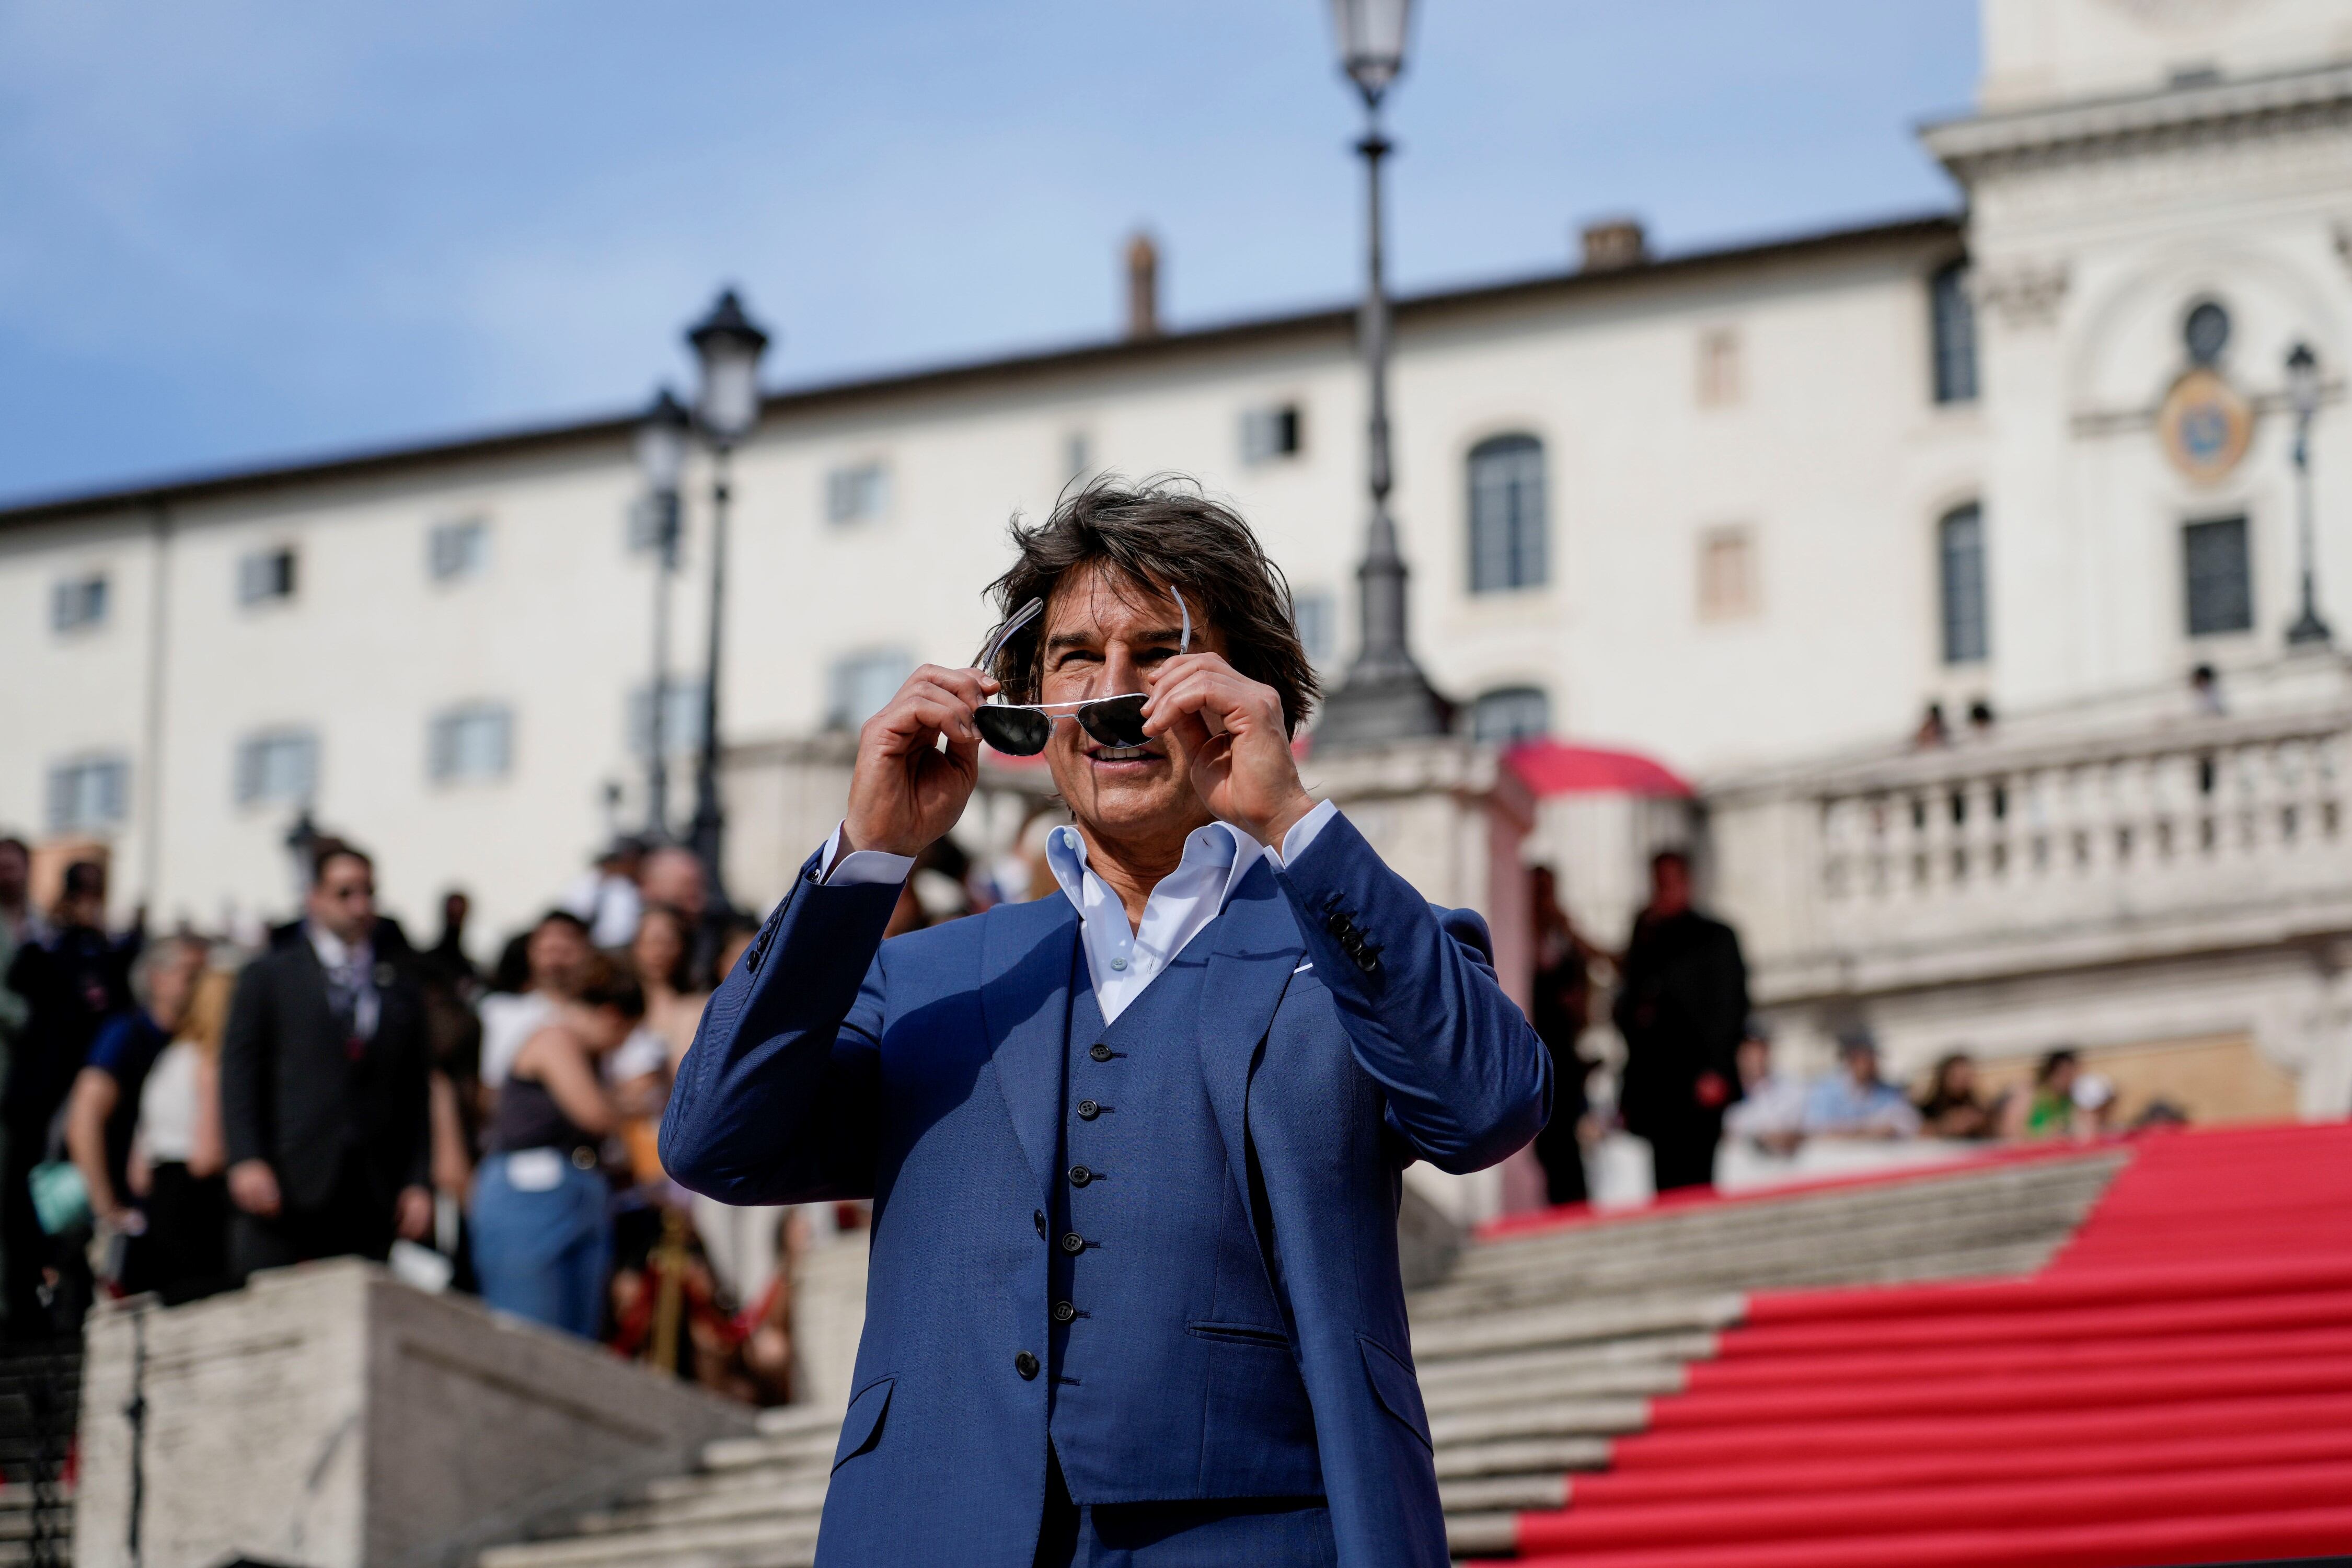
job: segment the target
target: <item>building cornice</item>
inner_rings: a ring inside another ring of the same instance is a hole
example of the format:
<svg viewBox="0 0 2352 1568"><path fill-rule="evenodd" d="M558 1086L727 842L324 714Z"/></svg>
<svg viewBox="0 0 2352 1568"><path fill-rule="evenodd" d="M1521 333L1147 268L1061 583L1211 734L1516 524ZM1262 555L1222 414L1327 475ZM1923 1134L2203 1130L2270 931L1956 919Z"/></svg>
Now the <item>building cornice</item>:
<svg viewBox="0 0 2352 1568"><path fill-rule="evenodd" d="M1197 356L1286 345L1347 344L1355 330L1356 309L1352 305L1262 318L1150 337L1083 344L770 393L762 404L767 429L887 402L1071 379L1144 372ZM635 413L373 449L321 458L39 499L0 509L0 530L215 502L322 485L369 481L428 468L552 457L582 447L625 446L637 426ZM1546 309L1653 288L1713 283L1726 275L1769 267L1823 265L1871 253L1956 249L1962 240L1963 218L1940 213L1660 258L1603 270L1559 272L1404 298L1394 308L1400 336L1487 311Z"/></svg>
<svg viewBox="0 0 2352 1568"><path fill-rule="evenodd" d="M2254 78L2178 85L2150 92L2056 106L1968 117L1929 125L1921 131L1926 146L1965 184L1973 185L1987 175L2054 166L2201 141L2221 132L2239 137L2352 121L2352 64Z"/></svg>

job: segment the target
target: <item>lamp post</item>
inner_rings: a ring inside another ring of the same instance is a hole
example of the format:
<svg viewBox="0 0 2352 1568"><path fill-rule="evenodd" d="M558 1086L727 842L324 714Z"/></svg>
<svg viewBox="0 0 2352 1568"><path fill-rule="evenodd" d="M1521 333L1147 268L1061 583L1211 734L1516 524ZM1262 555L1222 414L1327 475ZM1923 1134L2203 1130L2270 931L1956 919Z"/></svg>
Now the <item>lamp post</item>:
<svg viewBox="0 0 2352 1568"><path fill-rule="evenodd" d="M1450 727L1451 707L1431 686L1410 652L1407 636L1407 568L1400 553L1387 500L1391 487L1387 376L1391 336L1382 242L1382 162L1392 147L1381 132L1379 113L1382 96L1403 69L1412 0L1334 0L1333 9L1340 67L1364 99L1367 132L1355 149L1364 158L1367 184L1367 282L1359 319L1359 340L1368 378L1368 472L1370 509L1365 553L1358 571L1362 647L1338 689L1331 694L1316 733L1318 746L1342 747L1444 734Z"/></svg>
<svg viewBox="0 0 2352 1568"><path fill-rule="evenodd" d="M652 661L648 720L646 834L656 845L669 839L667 804L668 736L667 731L671 585L677 563L680 521L680 486L690 423L689 414L665 385L639 426L636 440L636 455L654 525L655 569Z"/></svg>
<svg viewBox="0 0 2352 1568"><path fill-rule="evenodd" d="M756 426L761 410L756 368L770 337L746 315L733 289L723 291L708 317L687 332L700 369L695 419L713 452L710 586L702 731L697 766L696 804L688 843L703 865L709 910L715 917L732 908L723 880L722 855L724 822L718 792L719 731L724 594L731 451Z"/></svg>
<svg viewBox="0 0 2352 1568"><path fill-rule="evenodd" d="M2320 370L2317 357L2307 342L2296 342L2285 361L2290 400L2297 420L2293 458L2296 472L2301 587L2301 614L2286 634L2289 647L2325 646L2332 641L2332 631L2317 611L2315 590L2315 526L2310 466L2310 432L2320 397Z"/></svg>

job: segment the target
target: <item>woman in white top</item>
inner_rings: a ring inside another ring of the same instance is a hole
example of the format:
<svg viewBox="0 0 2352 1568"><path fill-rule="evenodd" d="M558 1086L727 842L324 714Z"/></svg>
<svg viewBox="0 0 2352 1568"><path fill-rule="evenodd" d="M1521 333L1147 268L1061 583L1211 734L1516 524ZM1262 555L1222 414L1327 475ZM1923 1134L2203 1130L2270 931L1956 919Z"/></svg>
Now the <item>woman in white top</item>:
<svg viewBox="0 0 2352 1568"><path fill-rule="evenodd" d="M218 1064L222 1034L235 982L232 972L215 969L202 973L176 1037L158 1055L142 1089L130 1168L130 1184L143 1199L148 1226L140 1241L142 1279L170 1305L229 1288L226 1245L228 1207L225 1180L226 1147L220 1111Z"/></svg>

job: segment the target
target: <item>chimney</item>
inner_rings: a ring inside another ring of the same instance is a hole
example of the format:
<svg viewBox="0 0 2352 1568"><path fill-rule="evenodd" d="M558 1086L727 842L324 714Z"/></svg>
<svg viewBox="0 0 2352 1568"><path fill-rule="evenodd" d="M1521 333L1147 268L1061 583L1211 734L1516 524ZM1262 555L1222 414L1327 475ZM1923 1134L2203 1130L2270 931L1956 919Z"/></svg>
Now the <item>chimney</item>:
<svg viewBox="0 0 2352 1568"><path fill-rule="evenodd" d="M1581 268L1588 272L1610 271L1638 266L1649 260L1644 226L1638 217L1622 216L1601 219L1585 225L1581 231Z"/></svg>
<svg viewBox="0 0 2352 1568"><path fill-rule="evenodd" d="M1126 336L1131 341L1157 337L1160 331L1158 305L1158 278L1159 254L1157 247L1148 233L1139 230L1130 239L1126 253L1128 306Z"/></svg>

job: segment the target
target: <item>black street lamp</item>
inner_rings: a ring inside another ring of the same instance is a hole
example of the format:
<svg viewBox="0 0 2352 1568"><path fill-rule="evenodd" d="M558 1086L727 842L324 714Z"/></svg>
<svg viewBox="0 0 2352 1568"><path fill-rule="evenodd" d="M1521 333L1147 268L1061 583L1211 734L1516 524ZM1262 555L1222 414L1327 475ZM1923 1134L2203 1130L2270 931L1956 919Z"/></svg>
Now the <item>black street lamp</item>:
<svg viewBox="0 0 2352 1568"><path fill-rule="evenodd" d="M2297 421L2292 458L2296 470L2302 603L2300 616L2286 634L2289 647L2323 646L2332 643L2332 631L2317 611L2315 587L2315 528L2309 451L2311 428L2320 398L2320 370L2317 357L2307 342L2296 342L2285 362L2290 400Z"/></svg>
<svg viewBox="0 0 2352 1568"><path fill-rule="evenodd" d="M689 413L665 385L642 421L636 437L636 457L646 491L645 504L650 509L655 552L652 666L648 718L646 833L653 843L667 842L670 831L667 809L669 651L671 584L677 565L680 522L680 487L690 427Z"/></svg>
<svg viewBox="0 0 2352 1568"><path fill-rule="evenodd" d="M1340 67L1363 97L1368 130L1356 147L1365 162L1368 198L1367 286L1359 319L1359 340L1368 375L1370 519L1365 556L1358 571L1362 647L1338 689L1331 694L1315 734L1319 746L1342 747L1444 734L1450 728L1451 706L1432 688L1410 652L1407 635L1407 568L1402 557L1387 500L1391 486L1387 378L1391 332L1382 247L1382 161L1392 147L1380 131L1380 101L1404 67L1412 0L1333 0Z"/></svg>
<svg viewBox="0 0 2352 1568"><path fill-rule="evenodd" d="M686 334L698 358L700 374L695 420L713 452L710 590L703 722L697 768L695 811L688 843L703 865L710 911L716 916L732 908L725 889L722 861L724 822L718 789L719 728L730 451L755 427L761 409L756 370L770 336L747 316L733 289L723 291L709 316Z"/></svg>

